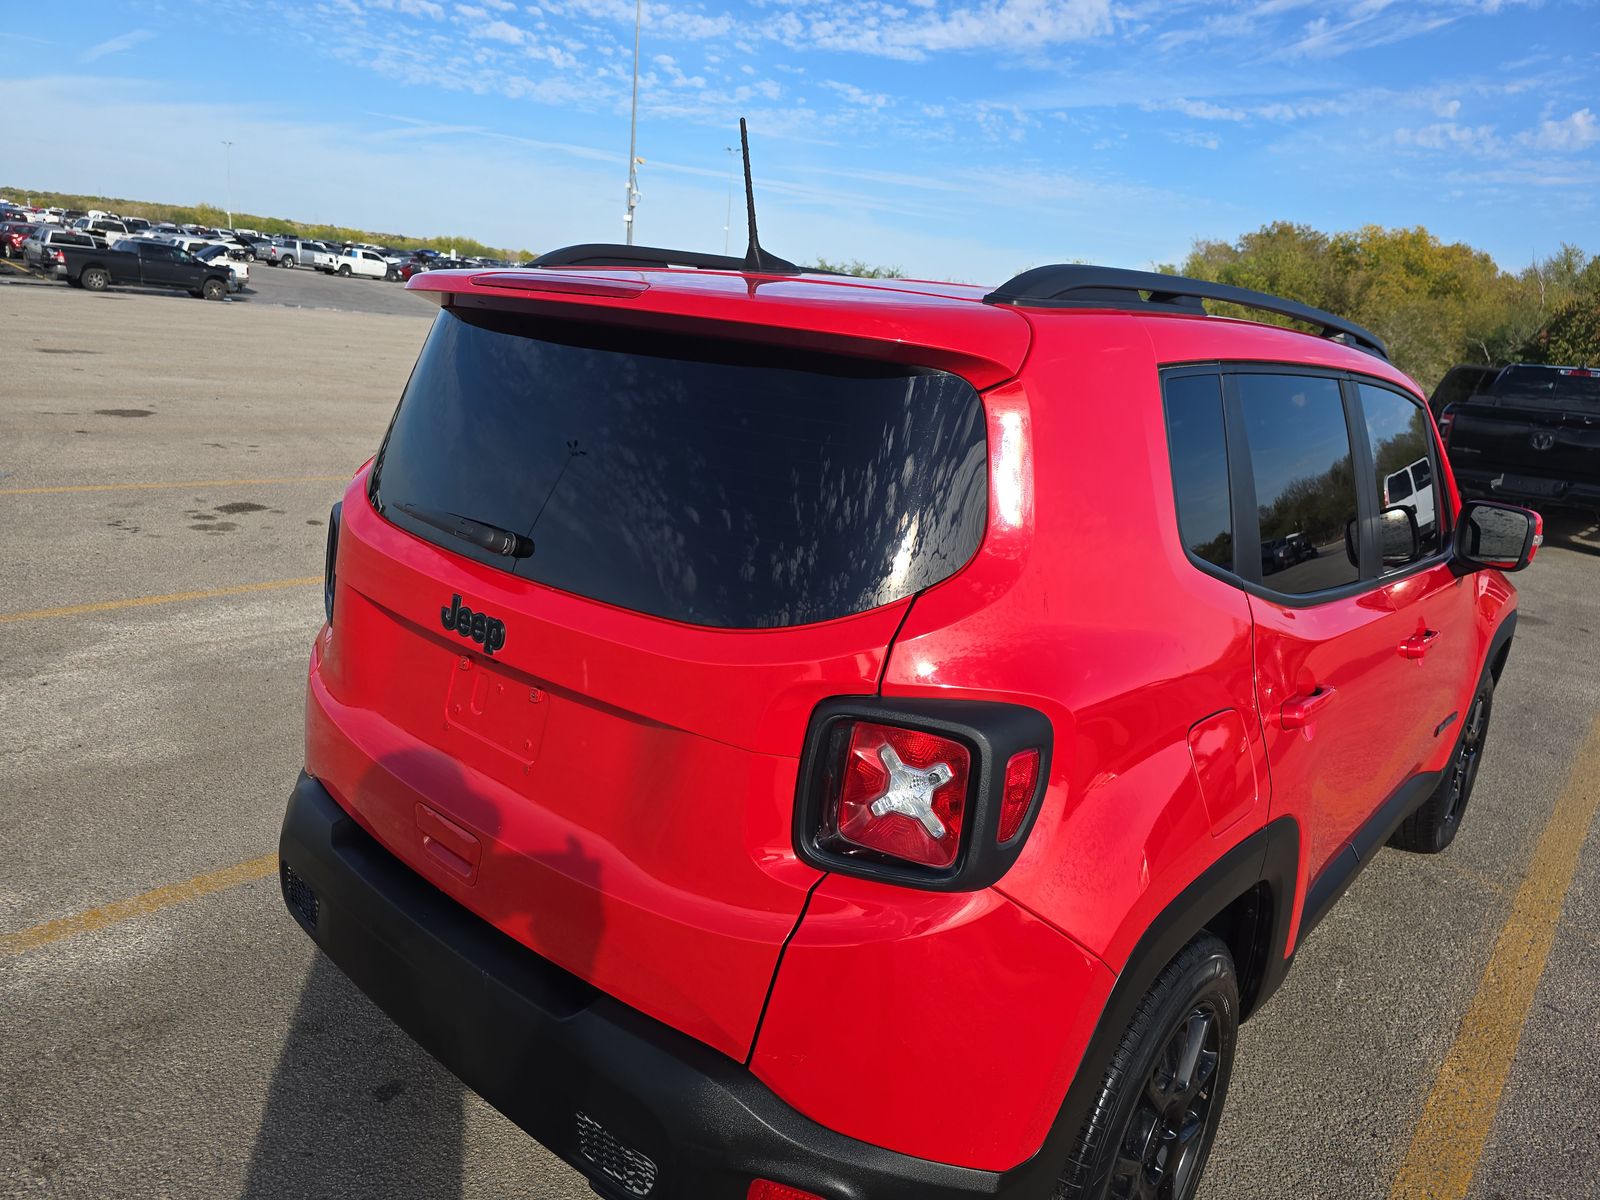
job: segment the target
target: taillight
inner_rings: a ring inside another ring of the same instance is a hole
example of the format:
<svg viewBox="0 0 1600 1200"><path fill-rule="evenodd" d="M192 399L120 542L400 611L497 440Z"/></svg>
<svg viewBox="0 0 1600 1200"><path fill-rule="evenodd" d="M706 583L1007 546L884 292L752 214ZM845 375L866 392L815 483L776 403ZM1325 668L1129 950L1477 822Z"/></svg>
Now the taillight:
<svg viewBox="0 0 1600 1200"><path fill-rule="evenodd" d="M746 1200L825 1200L821 1196L798 1188L764 1179L757 1179L751 1183L747 1192Z"/></svg>
<svg viewBox="0 0 1600 1200"><path fill-rule="evenodd" d="M1455 417L1453 407L1446 407L1439 415L1437 424L1443 445L1448 448L1452 428Z"/></svg>
<svg viewBox="0 0 1600 1200"><path fill-rule="evenodd" d="M1040 754L1039 749L1028 749L1013 755L1006 766L997 841L1003 844L1014 838L1020 829L1036 792L1039 774Z"/></svg>
<svg viewBox="0 0 1600 1200"><path fill-rule="evenodd" d="M974 890L994 884L1016 860L1041 805L1049 767L1052 734L1049 720L1037 710L1003 702L921 698L847 697L824 701L813 714L802 762L795 818L795 843L801 858L817 868L936 890Z"/></svg>
<svg viewBox="0 0 1600 1200"><path fill-rule="evenodd" d="M970 758L965 745L931 733L861 721L852 727L833 824L838 837L851 844L926 866L943 869L954 862L959 851L966 807Z"/></svg>
<svg viewBox="0 0 1600 1200"><path fill-rule="evenodd" d="M342 509L342 500L332 506L328 523L328 534L325 555L324 596L326 620L330 625L333 621L337 557Z"/></svg>

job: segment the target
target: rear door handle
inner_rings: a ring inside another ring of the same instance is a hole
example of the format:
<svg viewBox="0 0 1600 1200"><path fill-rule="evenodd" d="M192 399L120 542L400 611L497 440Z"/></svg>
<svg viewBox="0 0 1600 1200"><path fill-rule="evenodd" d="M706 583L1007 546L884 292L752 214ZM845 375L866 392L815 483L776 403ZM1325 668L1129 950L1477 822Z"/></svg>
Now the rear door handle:
<svg viewBox="0 0 1600 1200"><path fill-rule="evenodd" d="M1438 631L1430 630L1424 630L1414 635L1399 645L1398 650L1402 657L1409 659L1422 659L1439 637Z"/></svg>
<svg viewBox="0 0 1600 1200"><path fill-rule="evenodd" d="M1296 696L1284 702L1280 711L1280 725L1287 730L1302 728L1310 722L1318 712L1333 699L1335 692L1333 688L1320 686L1311 693Z"/></svg>

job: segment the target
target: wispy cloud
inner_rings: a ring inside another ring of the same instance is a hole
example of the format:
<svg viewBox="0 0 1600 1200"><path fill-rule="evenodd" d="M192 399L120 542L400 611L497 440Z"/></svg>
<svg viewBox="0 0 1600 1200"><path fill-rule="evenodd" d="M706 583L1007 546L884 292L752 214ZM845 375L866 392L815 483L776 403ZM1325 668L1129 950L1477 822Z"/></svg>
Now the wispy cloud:
<svg viewBox="0 0 1600 1200"><path fill-rule="evenodd" d="M79 56L79 62L88 63L96 61L107 56L124 52L152 38L154 34L150 30L138 29L114 37L90 47Z"/></svg>
<svg viewBox="0 0 1600 1200"><path fill-rule="evenodd" d="M1524 139L1525 143L1539 149L1557 151L1580 151L1600 142L1600 119L1587 107L1572 113L1563 120L1544 120L1537 130L1530 132Z"/></svg>

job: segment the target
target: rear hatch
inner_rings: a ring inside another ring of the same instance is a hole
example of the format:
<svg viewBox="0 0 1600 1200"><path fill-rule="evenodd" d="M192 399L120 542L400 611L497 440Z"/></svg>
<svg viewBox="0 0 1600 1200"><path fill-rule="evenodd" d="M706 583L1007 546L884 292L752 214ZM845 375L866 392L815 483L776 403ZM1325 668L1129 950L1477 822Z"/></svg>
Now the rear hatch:
<svg viewBox="0 0 1600 1200"><path fill-rule="evenodd" d="M483 308L445 307L428 339L377 459L346 496L338 546L334 614L308 704L308 769L398 857L514 938L608 993L740 1059L747 1055L782 944L794 927L817 873L794 857L790 832L798 757L811 710L824 697L875 692L889 646L913 594L961 569L982 541L988 502L983 404L970 383L954 374L853 357Z"/></svg>
<svg viewBox="0 0 1600 1200"><path fill-rule="evenodd" d="M1575 368L1511 367L1502 372L1490 389L1452 407L1447 414L1449 429L1448 449L1453 466L1462 471L1504 474L1503 487L1512 492L1558 498L1573 485L1600 486L1600 372Z"/></svg>

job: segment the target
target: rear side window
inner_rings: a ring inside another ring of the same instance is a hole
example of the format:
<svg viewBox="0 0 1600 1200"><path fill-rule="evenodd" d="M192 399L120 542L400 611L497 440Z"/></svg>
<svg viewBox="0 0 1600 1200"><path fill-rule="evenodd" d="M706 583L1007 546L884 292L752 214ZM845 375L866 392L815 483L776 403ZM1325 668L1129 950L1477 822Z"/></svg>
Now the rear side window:
<svg viewBox="0 0 1600 1200"><path fill-rule="evenodd" d="M1235 376L1250 455L1260 526L1261 571L1264 585L1274 591L1301 595L1356 582L1360 571L1346 551L1346 533L1358 512L1350 438L1338 381L1324 377L1250 373Z"/></svg>
<svg viewBox="0 0 1600 1200"><path fill-rule="evenodd" d="M446 309L437 317L373 471L372 498L386 518L415 535L519 576L624 608L699 625L734 628L791 626L842 617L903 598L954 574L977 550L987 519L987 456L982 404L967 381L941 372L728 342L557 323L514 314ZM419 519L406 510L468 518L532 539L534 553L522 558L498 557Z"/></svg>
<svg viewBox="0 0 1600 1200"><path fill-rule="evenodd" d="M1417 521L1420 536L1418 552L1408 562L1434 556L1440 549L1438 490L1433 486L1429 448L1432 440L1425 411L1420 404L1386 388L1360 384L1359 390L1369 443L1379 483L1378 510L1397 506L1408 510ZM1385 572L1402 569L1407 563L1388 561Z"/></svg>
<svg viewBox="0 0 1600 1200"><path fill-rule="evenodd" d="M1187 551L1199 559L1229 571L1234 569L1231 499L1220 377L1214 374L1172 377L1165 382L1166 421L1180 534Z"/></svg>

